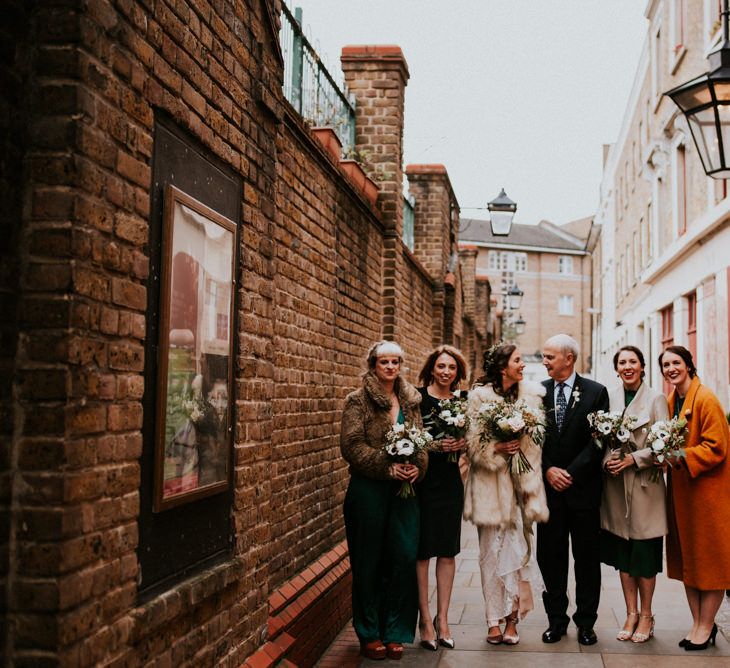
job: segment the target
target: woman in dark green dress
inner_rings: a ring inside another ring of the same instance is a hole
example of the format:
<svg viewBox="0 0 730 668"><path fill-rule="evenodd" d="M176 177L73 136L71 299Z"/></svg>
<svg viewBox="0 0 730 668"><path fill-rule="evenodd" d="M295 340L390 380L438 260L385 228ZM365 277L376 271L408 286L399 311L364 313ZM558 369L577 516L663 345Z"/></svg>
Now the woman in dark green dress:
<svg viewBox="0 0 730 668"><path fill-rule="evenodd" d="M455 556L460 552L460 534L464 492L458 461L460 452L465 449L465 439L445 438L435 440L429 450L429 467L424 479L418 486L418 498L420 505L420 532L417 567L419 599L419 629L422 648L436 651L438 644L453 649L455 645L449 629L447 616L455 573ZM441 345L429 355L420 373L421 413L426 424L440 409L440 401L465 396L457 388L467 373L465 361L459 351L449 345ZM428 570L431 557L436 557L437 615L432 619L430 612ZM436 438L440 431L435 426L430 428L431 435Z"/></svg>
<svg viewBox="0 0 730 668"><path fill-rule="evenodd" d="M644 381L645 360L640 349L628 344L617 351L613 359L614 367L622 383L609 392L610 410L624 413L637 419L628 441L618 448L606 451L603 462L604 482L601 508L601 533L600 540L601 560L618 570L626 607L626 620L616 637L619 641L645 642L654 636L654 623L652 603L657 573L662 571L663 536L667 533L666 508L666 490L663 476L655 482L651 481L654 459L650 445L647 441L648 431L653 424L668 417L665 396L651 389Z"/></svg>
<svg viewBox="0 0 730 668"><path fill-rule="evenodd" d="M386 436L394 424L400 422L422 426L419 407L421 396L414 387L399 377L403 354L401 348L393 342L381 341L373 346L368 353L368 371L364 374L362 388L347 396L342 416L341 451L350 466L350 480L344 503L345 524L352 574L353 625L360 641L362 655L372 659L401 659L404 644L413 641L417 617L418 596L415 569L419 527L419 507L416 497L402 498L397 494L403 481L414 482L425 475L429 455L424 451L414 455L412 463L393 463L384 450Z"/></svg>

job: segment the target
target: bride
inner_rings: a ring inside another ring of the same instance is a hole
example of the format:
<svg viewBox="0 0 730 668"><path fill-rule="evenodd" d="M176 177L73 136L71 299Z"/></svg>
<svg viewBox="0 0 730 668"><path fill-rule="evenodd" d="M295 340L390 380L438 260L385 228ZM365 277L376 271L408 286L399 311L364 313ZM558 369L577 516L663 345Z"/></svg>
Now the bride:
<svg viewBox="0 0 730 668"><path fill-rule="evenodd" d="M535 521L544 522L549 518L542 476L541 449L527 436L504 442L485 437L476 418L480 408L486 402L510 402L523 400L534 410L542 411L542 398L546 389L540 384L523 380L524 363L516 346L509 344L499 344L486 351L483 365L484 375L469 394L469 410L471 427L468 439L469 474L466 487L464 517L477 526L479 538L481 582L485 601L488 643L514 645L518 644L517 622L534 607L533 598L545 589L535 557L532 527ZM523 473L511 472L507 460L521 449L533 469ZM503 632L500 626L502 619L506 622Z"/></svg>

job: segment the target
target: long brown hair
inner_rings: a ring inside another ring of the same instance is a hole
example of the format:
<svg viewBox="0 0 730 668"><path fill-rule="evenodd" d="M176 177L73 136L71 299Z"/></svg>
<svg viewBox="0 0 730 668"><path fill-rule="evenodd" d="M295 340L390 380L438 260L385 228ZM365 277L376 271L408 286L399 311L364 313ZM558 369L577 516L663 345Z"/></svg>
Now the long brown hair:
<svg viewBox="0 0 730 668"><path fill-rule="evenodd" d="M516 383L505 392L502 387L502 376L501 372L506 368L512 355L517 348L514 344L501 343L493 346L484 353L483 360L483 367L484 375L479 378L477 383L483 385L490 384L496 393L507 398L513 398L517 396L518 388Z"/></svg>
<svg viewBox="0 0 730 668"><path fill-rule="evenodd" d="M431 352L427 358L419 374L418 379L423 386L428 386L434 382L434 378L433 373L436 361L442 354L446 354L453 358L456 363L457 369L456 378L452 383L450 388L452 392L456 390L461 381L467 377L467 365L460 351L449 345L444 344L438 347Z"/></svg>

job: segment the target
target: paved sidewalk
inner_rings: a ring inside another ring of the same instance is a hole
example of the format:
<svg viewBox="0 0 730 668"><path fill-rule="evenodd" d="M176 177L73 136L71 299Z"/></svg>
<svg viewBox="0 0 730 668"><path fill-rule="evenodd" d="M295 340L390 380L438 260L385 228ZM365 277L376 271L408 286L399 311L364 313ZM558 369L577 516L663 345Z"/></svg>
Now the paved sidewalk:
<svg viewBox="0 0 730 668"><path fill-rule="evenodd" d="M701 668L730 667L730 644L718 633L717 646L699 652L689 653L676 645L692 623L681 583L659 576L654 601L656 620L655 637L643 645L617 641L614 636L623 623L625 610L618 575L612 568L603 566L602 593L596 630L599 641L595 646L583 647L577 643L575 627L571 624L568 634L560 642L548 645L541 642L541 634L548 625L540 600L535 601L537 606L519 625L521 640L517 646L490 646L484 641L486 630L478 562L478 542L474 525L465 523L462 528L462 550L457 560L457 570L449 617L450 626L456 643L456 649L432 652L416 647L407 647L400 667L415 666L426 668L464 668L475 666L522 668ZM321 668L336 668L382 666L393 662L371 661L360 658L358 642L349 624L333 643L317 665ZM432 611L435 611L435 587L431 586Z"/></svg>

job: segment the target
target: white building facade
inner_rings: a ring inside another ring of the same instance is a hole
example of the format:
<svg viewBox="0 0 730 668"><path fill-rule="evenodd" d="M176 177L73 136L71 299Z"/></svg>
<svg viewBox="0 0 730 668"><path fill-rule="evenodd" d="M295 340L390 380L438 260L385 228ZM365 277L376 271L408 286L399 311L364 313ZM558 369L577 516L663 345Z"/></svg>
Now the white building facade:
<svg viewBox="0 0 730 668"><path fill-rule="evenodd" d="M727 182L706 177L685 121L672 101L661 93L708 70L707 54L720 38L719 0L649 0L645 12L649 27L618 140L604 151L604 171L596 220L602 230L599 252L594 255L594 304L601 304L592 315L592 342L596 378L611 385L615 377L611 358L620 346L633 343L642 349L646 359L648 381L659 390L663 385L656 358L667 344L683 345L692 351L701 378L718 396L727 410L730 403L730 336L729 332L730 256L730 201Z"/></svg>

